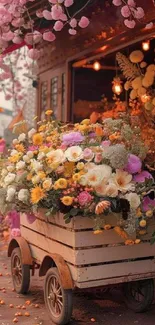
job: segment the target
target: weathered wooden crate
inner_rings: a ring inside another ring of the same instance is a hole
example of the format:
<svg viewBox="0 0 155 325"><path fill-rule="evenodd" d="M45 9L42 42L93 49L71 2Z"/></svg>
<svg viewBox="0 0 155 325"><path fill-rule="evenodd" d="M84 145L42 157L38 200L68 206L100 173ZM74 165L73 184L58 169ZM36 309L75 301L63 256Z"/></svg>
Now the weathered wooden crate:
<svg viewBox="0 0 155 325"><path fill-rule="evenodd" d="M74 218L69 225L65 223L61 214L49 217L45 216L45 211L40 211L36 220L33 224L29 224L25 216L21 214L21 234L27 241L29 243L33 258L39 263L41 263L46 254L56 253L61 255L67 263L69 267L76 287L80 288L84 288L100 286L130 281L138 279L142 279L155 277L155 246L149 244L149 239L152 233L152 225L148 230L148 234L144 237L144 241L137 245L129 246L125 246L123 240L113 229L106 231L99 235L93 235L93 221L90 219L79 217ZM116 224L116 216L111 216L111 224Z"/></svg>

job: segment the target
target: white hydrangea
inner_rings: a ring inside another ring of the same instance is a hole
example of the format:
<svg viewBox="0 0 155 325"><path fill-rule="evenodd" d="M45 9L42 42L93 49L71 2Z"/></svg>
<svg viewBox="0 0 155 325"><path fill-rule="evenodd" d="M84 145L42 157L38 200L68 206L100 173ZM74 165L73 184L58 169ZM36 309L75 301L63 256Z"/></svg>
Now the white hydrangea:
<svg viewBox="0 0 155 325"><path fill-rule="evenodd" d="M29 159L28 155L24 155L23 157L23 161L27 163L31 162L30 161L30 157Z"/></svg>
<svg viewBox="0 0 155 325"><path fill-rule="evenodd" d="M33 159L32 162L32 169L36 172L37 172L43 169L43 165L39 162L37 160Z"/></svg>
<svg viewBox="0 0 155 325"><path fill-rule="evenodd" d="M130 207L134 209L136 209L140 206L141 200L140 202L140 198L138 194L134 193L131 192L131 193L126 194L125 197L129 202L130 203Z"/></svg>
<svg viewBox="0 0 155 325"><path fill-rule="evenodd" d="M7 169L9 172L13 172L14 170L14 166L13 165L9 165L7 168Z"/></svg>
<svg viewBox="0 0 155 325"><path fill-rule="evenodd" d="M13 181L14 183L14 181L16 177L17 176L13 173L8 173L8 174L4 179L4 184L7 186L11 184Z"/></svg>
<svg viewBox="0 0 155 325"><path fill-rule="evenodd" d="M19 135L18 140L20 142L21 142L25 141L26 137L26 135L27 134L23 133Z"/></svg>
<svg viewBox="0 0 155 325"><path fill-rule="evenodd" d="M6 169L2 169L1 176L4 177L8 174L8 171Z"/></svg>
<svg viewBox="0 0 155 325"><path fill-rule="evenodd" d="M19 161L16 165L16 170L21 170L25 168L25 162L23 161Z"/></svg>
<svg viewBox="0 0 155 325"><path fill-rule="evenodd" d="M28 133L28 137L31 138L32 138L32 136L36 133L36 129L32 128Z"/></svg>
<svg viewBox="0 0 155 325"><path fill-rule="evenodd" d="M40 152L38 155L38 158L36 159L41 160L45 157L45 153L44 152Z"/></svg>
<svg viewBox="0 0 155 325"><path fill-rule="evenodd" d="M18 143L18 139L13 139L13 145L17 145Z"/></svg>
<svg viewBox="0 0 155 325"><path fill-rule="evenodd" d="M14 149L12 150L10 155L13 156L18 153L18 151Z"/></svg>
<svg viewBox="0 0 155 325"><path fill-rule="evenodd" d="M30 195L28 190L26 189L21 189L18 194L18 200L24 202L22 203L26 203L28 200Z"/></svg>
<svg viewBox="0 0 155 325"><path fill-rule="evenodd" d="M7 191L7 194L6 201L11 202L12 202L15 196L16 190L15 188L11 187L9 187Z"/></svg>
<svg viewBox="0 0 155 325"><path fill-rule="evenodd" d="M29 151L28 150L27 155L30 159L33 158L34 154L33 151Z"/></svg>

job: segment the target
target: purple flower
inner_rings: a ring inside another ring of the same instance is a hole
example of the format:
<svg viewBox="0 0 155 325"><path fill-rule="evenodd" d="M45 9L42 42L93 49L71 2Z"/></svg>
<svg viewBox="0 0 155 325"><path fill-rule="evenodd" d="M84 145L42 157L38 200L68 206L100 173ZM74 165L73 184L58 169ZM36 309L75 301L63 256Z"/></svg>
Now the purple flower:
<svg viewBox="0 0 155 325"><path fill-rule="evenodd" d="M63 144L67 145L71 145L80 143L84 140L84 136L79 132L71 132L67 134L65 134L63 135L62 140Z"/></svg>
<svg viewBox="0 0 155 325"><path fill-rule="evenodd" d="M155 207L155 199L153 200L151 200L147 195L145 198L144 196L143 203L143 208L144 212L148 211L151 207Z"/></svg>
<svg viewBox="0 0 155 325"><path fill-rule="evenodd" d="M134 177L134 181L138 183L142 183L145 182L145 179L153 179L152 175L147 171L143 170L145 171L143 171L140 173L135 175Z"/></svg>
<svg viewBox="0 0 155 325"><path fill-rule="evenodd" d="M128 162L125 168L126 171L128 171L128 173L134 174L138 173L141 169L142 165L142 163L140 159L140 158L135 155L131 154L129 154L128 158Z"/></svg>
<svg viewBox="0 0 155 325"><path fill-rule="evenodd" d="M11 229L18 228L20 228L20 214L15 210L11 211L7 214L6 220L7 220L9 224Z"/></svg>
<svg viewBox="0 0 155 325"><path fill-rule="evenodd" d="M26 213L26 217L28 222L30 223L28 224L32 224L36 219L36 217L33 213L29 212L30 213Z"/></svg>

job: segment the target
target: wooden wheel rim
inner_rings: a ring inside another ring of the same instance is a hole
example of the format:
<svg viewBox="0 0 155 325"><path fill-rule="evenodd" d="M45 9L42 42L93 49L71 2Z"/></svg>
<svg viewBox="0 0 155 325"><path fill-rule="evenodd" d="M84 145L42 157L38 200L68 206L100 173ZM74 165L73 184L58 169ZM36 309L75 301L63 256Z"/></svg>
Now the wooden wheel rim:
<svg viewBox="0 0 155 325"><path fill-rule="evenodd" d="M20 257L17 255L16 254L13 258L12 267L13 278L14 282L17 287L21 286L22 280L22 267Z"/></svg>
<svg viewBox="0 0 155 325"><path fill-rule="evenodd" d="M63 305L63 295L61 286L56 276L54 274L50 276L47 281L46 288L47 302L50 313L56 318L60 317L61 313L62 313Z"/></svg>

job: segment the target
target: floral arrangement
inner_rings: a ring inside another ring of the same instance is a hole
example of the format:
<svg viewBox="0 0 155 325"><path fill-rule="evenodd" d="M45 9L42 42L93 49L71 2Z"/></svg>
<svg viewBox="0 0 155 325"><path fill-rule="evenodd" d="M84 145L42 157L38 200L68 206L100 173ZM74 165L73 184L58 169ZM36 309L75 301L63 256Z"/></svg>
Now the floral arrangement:
<svg viewBox="0 0 155 325"><path fill-rule="evenodd" d="M145 108L145 112L149 117L151 113L151 115L153 120L154 120L155 114L155 64L153 64L147 65L147 64L144 60L144 55L142 51L138 50L134 51L130 54L129 59L124 55L121 53L117 53L116 58L120 67L122 70L124 75L127 80L125 84L124 83L124 87L126 91L130 90L130 99L132 100L139 99L143 105L141 106Z"/></svg>
<svg viewBox="0 0 155 325"><path fill-rule="evenodd" d="M143 170L143 161L146 155L146 149L138 137L122 119L117 120L107 119L100 123L91 124L89 119L85 119L80 123L72 125L69 124L65 125L51 118L52 110L46 111L47 120L38 123L38 130L32 129L27 132L23 125L24 123L17 126L15 131L25 130L25 133L20 133L18 137L13 140L13 147L10 152L6 166L2 169L0 185L0 207L1 213L6 214L11 211L26 212L29 222L33 222L36 214L39 208L46 208L49 215L59 212L63 213L65 221L68 224L72 218L80 216L93 218L94 222L94 232L97 233L101 232L103 228L110 229L112 225L104 223L104 218L112 213L119 214L118 227L114 228L125 240L134 231L136 226L139 233L146 233L147 219L154 214L155 202L152 198L154 183L153 177L147 170Z"/></svg>

